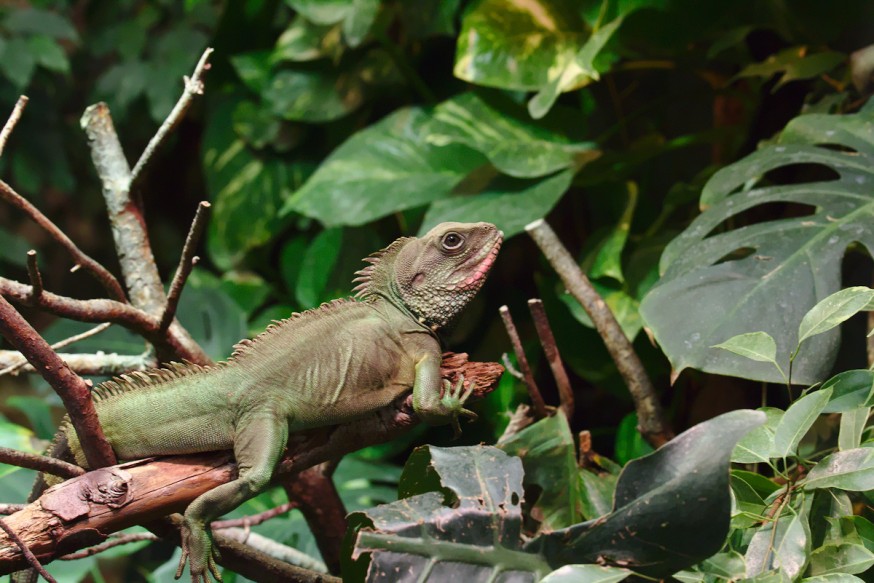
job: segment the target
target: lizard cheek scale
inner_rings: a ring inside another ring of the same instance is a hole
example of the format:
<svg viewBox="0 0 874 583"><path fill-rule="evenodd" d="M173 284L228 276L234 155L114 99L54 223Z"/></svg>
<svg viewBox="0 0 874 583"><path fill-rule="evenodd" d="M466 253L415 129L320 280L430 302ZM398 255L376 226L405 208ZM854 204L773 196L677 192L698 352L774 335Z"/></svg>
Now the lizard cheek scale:
<svg viewBox="0 0 874 583"><path fill-rule="evenodd" d="M420 419L431 424L451 424L458 431L458 416L476 416L463 406L471 391L463 389L463 382L444 391L440 370L442 348L436 332L455 318L480 289L500 250L503 233L489 223L442 223L420 238L404 237L363 260L369 264L355 274L355 299L337 300L277 322L252 340L240 341L228 361L209 366L169 363L164 368L124 375L99 385L91 392L101 425L120 461L147 457L232 449L238 466L238 477L199 496L186 509L181 530L184 551L176 577L180 577L187 561L193 583L220 577L209 524L265 489L287 444L289 433L308 428L340 424L369 415L411 391L414 409ZM88 468L70 421L65 419L47 453L53 457L72 460ZM35 499L52 479L41 475L30 498Z"/></svg>

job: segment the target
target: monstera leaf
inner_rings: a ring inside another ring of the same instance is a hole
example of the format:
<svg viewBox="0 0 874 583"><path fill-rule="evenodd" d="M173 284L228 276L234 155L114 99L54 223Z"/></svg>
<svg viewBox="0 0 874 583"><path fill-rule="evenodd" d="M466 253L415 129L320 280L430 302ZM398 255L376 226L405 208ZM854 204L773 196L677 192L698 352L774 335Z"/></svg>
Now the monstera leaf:
<svg viewBox="0 0 874 583"><path fill-rule="evenodd" d="M740 334L765 331L777 341L776 360L787 371L790 353L796 348L800 320L815 304L841 288L841 260L848 246L857 242L874 254L874 106L854 115L804 115L793 120L781 134L778 141L717 172L705 186L700 200L703 213L667 247L661 259L659 284L644 298L640 312L678 373L685 368L781 383L780 374L772 364L749 360L713 346ZM829 372L838 347L840 330L835 329L805 340L792 367L792 382L810 384L822 380ZM762 222L719 233L716 229L744 211L769 203L794 203L813 207L811 214ZM791 165L811 165L815 175L834 177L802 183L757 185L767 172Z"/></svg>

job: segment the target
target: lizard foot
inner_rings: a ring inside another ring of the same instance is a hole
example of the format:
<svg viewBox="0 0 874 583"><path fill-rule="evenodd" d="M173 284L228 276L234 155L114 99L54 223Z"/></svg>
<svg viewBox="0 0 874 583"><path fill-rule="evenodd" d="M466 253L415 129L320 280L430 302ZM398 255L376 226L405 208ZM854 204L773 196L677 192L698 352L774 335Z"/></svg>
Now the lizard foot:
<svg viewBox="0 0 874 583"><path fill-rule="evenodd" d="M185 519L181 531L182 555L174 578L180 579L187 559L189 564L192 583L210 583L209 572L220 583L222 579L217 562L220 558L218 550L214 545L211 534L203 525Z"/></svg>
<svg viewBox="0 0 874 583"><path fill-rule="evenodd" d="M457 438L462 434L458 418L461 416L474 420L478 417L473 411L463 408L463 405L473 392L476 384L472 381L466 391L464 388L464 378L461 374L458 380L454 387L446 380L444 380L444 391L441 400L442 405L451 412L451 421L454 432L454 437Z"/></svg>

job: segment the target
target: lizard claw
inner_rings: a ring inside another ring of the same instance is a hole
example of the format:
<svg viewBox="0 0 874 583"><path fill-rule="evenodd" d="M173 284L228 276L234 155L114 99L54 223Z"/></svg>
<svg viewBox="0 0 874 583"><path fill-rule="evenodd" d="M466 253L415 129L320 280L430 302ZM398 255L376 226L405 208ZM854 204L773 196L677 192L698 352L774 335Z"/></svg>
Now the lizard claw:
<svg viewBox="0 0 874 583"><path fill-rule="evenodd" d="M450 412L454 435L456 439L462 434L459 422L459 416L463 416L472 419L476 419L477 415L473 412L464 408L463 405L474 391L475 383L471 382L468 388L464 390L464 378L461 374L453 387L449 381L444 379L444 395L442 399L442 403Z"/></svg>
<svg viewBox="0 0 874 583"><path fill-rule="evenodd" d="M190 522L186 518L181 529L182 555L174 579L179 579L182 575L186 561L188 561L192 583L210 583L209 576L210 572L219 583L223 582L217 562L220 558L218 550L213 544L210 532L201 526Z"/></svg>

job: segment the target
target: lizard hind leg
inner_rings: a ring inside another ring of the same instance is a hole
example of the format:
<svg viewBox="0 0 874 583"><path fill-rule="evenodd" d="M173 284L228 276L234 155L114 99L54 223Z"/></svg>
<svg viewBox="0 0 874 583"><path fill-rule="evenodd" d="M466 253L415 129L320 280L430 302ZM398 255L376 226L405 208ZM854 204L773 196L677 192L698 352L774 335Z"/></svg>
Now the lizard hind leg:
<svg viewBox="0 0 874 583"><path fill-rule="evenodd" d="M238 477L199 496L186 508L182 529L182 556L176 575L177 580L181 575L187 559L189 563L192 583L209 583L209 572L220 582L221 578L217 563L218 553L213 543L210 522L231 511L247 500L261 492L268 484L278 461L286 446L288 435L288 423L286 418L267 411L252 411L237 422L234 443L234 453L238 469Z"/></svg>

